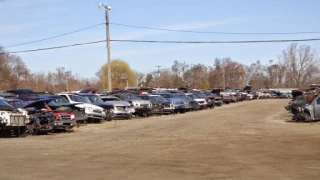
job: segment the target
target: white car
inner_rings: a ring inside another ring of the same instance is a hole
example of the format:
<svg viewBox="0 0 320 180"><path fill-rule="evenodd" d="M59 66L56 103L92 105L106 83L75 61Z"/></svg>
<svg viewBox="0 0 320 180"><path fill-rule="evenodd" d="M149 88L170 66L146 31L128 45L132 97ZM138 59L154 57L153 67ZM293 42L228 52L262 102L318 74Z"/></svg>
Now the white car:
<svg viewBox="0 0 320 180"><path fill-rule="evenodd" d="M106 113L105 113L103 108L100 107L92 104L85 98L81 96L75 95L73 94L61 93L57 95L59 95L63 97L68 100L69 103L80 103L76 105L77 107L85 109L85 112L87 116L88 120L91 120L99 122L100 121L106 119Z"/></svg>
<svg viewBox="0 0 320 180"><path fill-rule="evenodd" d="M197 102L201 109L206 108L208 104L206 100L206 99L198 97L192 93L185 93L186 96L187 94L187 96L192 98L193 100L197 101Z"/></svg>
<svg viewBox="0 0 320 180"><path fill-rule="evenodd" d="M26 115L24 115L18 111L17 111L9 104L8 104L6 100L2 99L0 99L0 133L3 134L11 134L11 130L15 135L19 136L23 136L25 135L26 127L26 119L27 121Z"/></svg>

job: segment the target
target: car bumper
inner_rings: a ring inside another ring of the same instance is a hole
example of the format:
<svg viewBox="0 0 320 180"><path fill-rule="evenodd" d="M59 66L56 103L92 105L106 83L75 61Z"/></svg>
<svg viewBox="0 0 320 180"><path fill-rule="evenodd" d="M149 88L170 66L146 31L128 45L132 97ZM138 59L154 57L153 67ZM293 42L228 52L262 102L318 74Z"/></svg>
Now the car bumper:
<svg viewBox="0 0 320 180"><path fill-rule="evenodd" d="M135 109L136 114L137 113L142 112L148 112L153 110L150 108L138 107L134 107Z"/></svg>
<svg viewBox="0 0 320 180"><path fill-rule="evenodd" d="M217 105L220 105L224 102L222 100L218 100L214 102L216 106Z"/></svg>
<svg viewBox="0 0 320 180"><path fill-rule="evenodd" d="M184 105L174 105L174 109L177 110L183 110L188 109L188 106Z"/></svg>
<svg viewBox="0 0 320 180"><path fill-rule="evenodd" d="M87 121L88 117L87 119L87 116L81 116L77 117L76 115L75 119L76 117L76 122L79 123L85 123L83 122Z"/></svg>
<svg viewBox="0 0 320 180"><path fill-rule="evenodd" d="M88 112L86 112L87 118L95 119L100 120L102 120L106 118L106 114L104 112L102 113Z"/></svg>
<svg viewBox="0 0 320 180"><path fill-rule="evenodd" d="M74 121L70 120L72 121L59 121L54 123L54 130L64 130L71 129L75 126L76 122L77 121Z"/></svg>

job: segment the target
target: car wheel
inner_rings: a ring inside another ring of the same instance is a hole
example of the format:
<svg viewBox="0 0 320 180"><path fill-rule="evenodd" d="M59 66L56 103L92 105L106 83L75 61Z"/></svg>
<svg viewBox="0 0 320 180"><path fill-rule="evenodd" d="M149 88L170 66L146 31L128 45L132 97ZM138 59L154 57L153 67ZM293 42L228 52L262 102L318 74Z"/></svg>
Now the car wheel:
<svg viewBox="0 0 320 180"><path fill-rule="evenodd" d="M304 118L306 122L310 122L311 120L311 115L307 112L305 113L304 114Z"/></svg>

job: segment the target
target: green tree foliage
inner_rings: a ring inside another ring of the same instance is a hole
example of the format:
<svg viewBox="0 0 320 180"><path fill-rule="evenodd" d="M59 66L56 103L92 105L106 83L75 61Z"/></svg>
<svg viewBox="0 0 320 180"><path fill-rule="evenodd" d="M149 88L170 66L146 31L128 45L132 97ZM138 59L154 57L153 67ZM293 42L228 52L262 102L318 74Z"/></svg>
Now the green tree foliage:
<svg viewBox="0 0 320 180"><path fill-rule="evenodd" d="M146 79L146 86L149 86L151 81L153 80L153 76L151 74L147 74Z"/></svg>
<svg viewBox="0 0 320 180"><path fill-rule="evenodd" d="M205 89L206 89L210 87L208 80L202 79L200 83L200 87L198 88Z"/></svg>
<svg viewBox="0 0 320 180"><path fill-rule="evenodd" d="M112 87L115 88L122 88L126 87L126 83L128 80L128 85L131 86L136 86L136 83L137 79L136 74L130 67L128 63L120 59L113 59L115 60L111 60L111 67ZM101 77L100 75L102 89L107 89L108 87L108 80L107 76L108 72L108 63L107 63L103 65L102 70Z"/></svg>

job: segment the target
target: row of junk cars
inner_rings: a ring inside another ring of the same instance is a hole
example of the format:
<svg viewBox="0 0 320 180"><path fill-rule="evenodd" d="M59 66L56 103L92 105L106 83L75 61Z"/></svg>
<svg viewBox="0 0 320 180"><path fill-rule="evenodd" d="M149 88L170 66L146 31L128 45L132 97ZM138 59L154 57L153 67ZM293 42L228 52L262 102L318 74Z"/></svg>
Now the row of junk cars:
<svg viewBox="0 0 320 180"><path fill-rule="evenodd" d="M27 135L36 135L62 131L66 132L77 126L78 128L81 124L92 123L99 123L104 120L108 121L118 119L130 119L134 117L147 117L153 115L184 113L191 111L206 109L212 109L216 106L220 106L234 102L262 98L285 97L279 94L257 91L251 91L250 85L243 89L219 89L207 90L173 89L129 89L115 90L111 92L104 91L97 94L97 89L93 88L87 88L80 91L55 93L38 92L25 88L17 89L13 89L0 93L0 130L1 136L10 136L23 137Z"/></svg>

